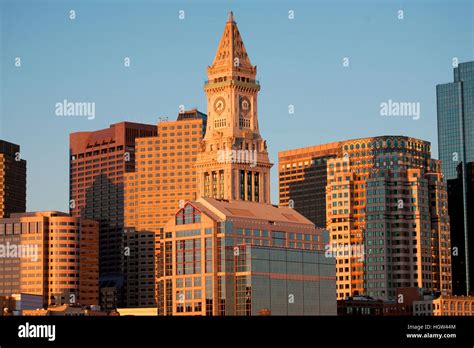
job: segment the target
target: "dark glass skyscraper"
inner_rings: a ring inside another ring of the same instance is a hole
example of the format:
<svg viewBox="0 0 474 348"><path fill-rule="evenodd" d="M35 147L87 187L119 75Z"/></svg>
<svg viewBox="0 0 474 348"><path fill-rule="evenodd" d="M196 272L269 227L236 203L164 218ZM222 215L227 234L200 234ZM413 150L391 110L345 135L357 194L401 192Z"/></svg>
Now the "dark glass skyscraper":
<svg viewBox="0 0 474 348"><path fill-rule="evenodd" d="M472 292L472 282L474 278L474 218L472 213L474 208L473 202L474 188L472 177L472 168L474 161L474 62L460 63L454 70L454 82L437 86L437 109L439 156L443 164L443 172L448 184L448 198L449 212L451 219L451 241L453 249L452 267L453 271L453 294L467 294Z"/></svg>

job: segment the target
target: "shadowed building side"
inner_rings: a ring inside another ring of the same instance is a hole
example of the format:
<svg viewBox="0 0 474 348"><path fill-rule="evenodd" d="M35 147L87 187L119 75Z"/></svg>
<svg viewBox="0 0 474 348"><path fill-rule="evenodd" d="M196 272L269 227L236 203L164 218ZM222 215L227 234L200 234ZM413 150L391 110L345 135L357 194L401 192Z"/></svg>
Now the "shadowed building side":
<svg viewBox="0 0 474 348"><path fill-rule="evenodd" d="M127 306L142 307L156 306L156 299L155 278L151 276L155 271L155 253L159 253L159 233L168 220L173 216L177 208L187 200L195 199L197 191L195 164L197 156L206 128L207 116L196 109L191 109L179 113L176 121L162 121L157 124L157 136L136 138L136 151L135 172L125 174L124 187L125 246L128 252L124 255L125 271L125 300Z"/></svg>
<svg viewBox="0 0 474 348"><path fill-rule="evenodd" d="M70 211L73 216L99 221L100 239L99 269L102 286L111 289L116 288L111 292L117 294L119 306L124 298L121 289L123 285L123 255L124 213L124 179L125 173L134 171L135 165L135 142L136 138L156 135L156 126L127 122L123 122L112 125L106 129L88 132L79 132L70 134Z"/></svg>
<svg viewBox="0 0 474 348"><path fill-rule="evenodd" d="M21 158L20 146L6 141L0 140L0 218L7 217L12 213L20 213L26 211L26 161Z"/></svg>

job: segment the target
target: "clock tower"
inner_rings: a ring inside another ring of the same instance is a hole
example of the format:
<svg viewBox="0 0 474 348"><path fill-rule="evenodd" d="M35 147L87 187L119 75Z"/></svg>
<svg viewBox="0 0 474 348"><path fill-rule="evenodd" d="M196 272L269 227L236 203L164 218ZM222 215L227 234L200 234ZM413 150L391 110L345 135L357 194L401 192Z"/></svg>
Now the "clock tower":
<svg viewBox="0 0 474 348"><path fill-rule="evenodd" d="M270 179L269 175L272 165L269 160L266 143L260 135L259 131L257 105L257 96L260 89L259 83L256 79L257 68L251 64L236 23L231 12L230 13L212 65L207 68L208 80L203 88L207 95L208 115L206 134L202 142L202 146L196 162L198 197L210 197L218 199L251 201L265 203L270 203Z"/></svg>

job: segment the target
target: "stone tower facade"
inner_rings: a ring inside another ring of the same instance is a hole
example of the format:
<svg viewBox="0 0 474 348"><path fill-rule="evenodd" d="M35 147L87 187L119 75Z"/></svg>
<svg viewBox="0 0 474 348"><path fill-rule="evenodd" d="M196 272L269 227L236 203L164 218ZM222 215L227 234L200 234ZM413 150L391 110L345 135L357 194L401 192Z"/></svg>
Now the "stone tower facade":
<svg viewBox="0 0 474 348"><path fill-rule="evenodd" d="M208 80L203 88L207 95L208 117L206 134L202 142L202 147L196 162L197 186L197 196L231 200L239 200L266 203L270 203L270 169L272 165L269 160L266 143L261 137L258 124L257 97L260 87L259 83L256 79L257 68L251 64L236 23L231 12L228 19L212 65L208 67Z"/></svg>

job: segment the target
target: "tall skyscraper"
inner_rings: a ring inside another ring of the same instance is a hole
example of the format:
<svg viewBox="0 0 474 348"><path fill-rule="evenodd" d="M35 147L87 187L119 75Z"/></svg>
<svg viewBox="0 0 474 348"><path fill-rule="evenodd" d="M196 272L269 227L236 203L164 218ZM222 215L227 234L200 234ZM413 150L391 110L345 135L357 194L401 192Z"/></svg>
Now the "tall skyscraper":
<svg viewBox="0 0 474 348"><path fill-rule="evenodd" d="M135 139L141 137L147 137L156 135L156 126L150 125L126 122L110 125L110 128L89 132L79 132L70 134L70 211L73 216L98 221L100 225L100 279L104 286L121 288L123 284L123 258L124 248L123 244L124 224L124 179L125 173L134 171L135 165Z"/></svg>
<svg viewBox="0 0 474 348"><path fill-rule="evenodd" d="M26 161L21 158L20 146L6 141L0 140L0 218L7 217L12 213L26 212Z"/></svg>
<svg viewBox="0 0 474 348"><path fill-rule="evenodd" d="M12 213L9 218L0 219L0 251L3 255L0 259L0 295L10 295L20 293L43 295L43 305L63 303L87 305L97 305L99 301L98 237L99 233L98 223L94 221L72 217L65 213L50 211L46 212L22 213Z"/></svg>
<svg viewBox="0 0 474 348"><path fill-rule="evenodd" d="M454 70L454 82L437 85L437 108L439 157L442 162L443 170L448 186L449 213L451 217L451 234L453 250L453 292L458 295L467 295L473 293L474 269L474 218L472 212L474 208L474 181L473 176L474 156L474 62L460 63Z"/></svg>
<svg viewBox="0 0 474 348"><path fill-rule="evenodd" d="M195 164L197 156L206 127L207 116L196 109L180 112L176 121L162 121L157 124L157 136L136 138L136 149L135 171L125 174L125 225L126 231L125 246L128 251L125 255L125 305L129 307L147 307L156 306L155 271L155 252L159 252L159 238L155 238L166 223L175 213L181 202L188 200L195 199L197 190Z"/></svg>
<svg viewBox="0 0 474 348"><path fill-rule="evenodd" d="M125 226L137 230L158 232L175 212L181 200L190 200L196 198L196 171L194 167L206 126L206 115L194 109L179 114L176 121L163 121L157 124L157 136L136 138L136 156L134 172L125 174Z"/></svg>
<svg viewBox="0 0 474 348"><path fill-rule="evenodd" d="M331 158L327 159L327 177L320 176L318 185L326 184L326 221L331 241L327 252L337 258L337 291L339 300L356 294L364 294L383 299L394 299L397 288L416 287L431 291L439 291L449 295L451 291L451 271L449 221L447 213L447 193L439 161L431 159L431 147L428 142L403 136L383 136L357 139L328 144ZM288 157L280 153L280 158L285 158L285 162L279 164L280 177L297 176L290 183L297 194L304 189L306 177L300 173L315 172L310 168L318 163L310 156L304 161L295 156L292 163ZM318 153L315 149L325 148L321 146L292 150L296 154ZM303 202L294 201L296 209L304 211L311 200L305 197ZM309 176L308 180L316 181L314 177ZM289 200L293 197L288 195L285 199ZM293 173L293 168L299 169Z"/></svg>
<svg viewBox="0 0 474 348"><path fill-rule="evenodd" d="M196 163L197 190L198 200L186 201L167 223L160 234L160 248L158 267L158 312L162 315L336 315L335 269L333 258L326 258L322 250L325 243L322 232L294 209L271 205L269 176L271 167L265 142L260 135L258 126L257 97L260 86L256 79L256 67L251 64L232 13L230 13L213 63L208 69L208 80L203 87L208 97L208 116L207 129Z"/></svg>

